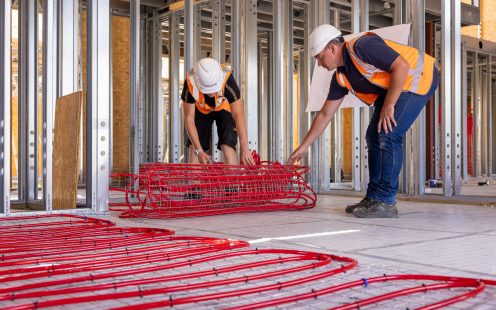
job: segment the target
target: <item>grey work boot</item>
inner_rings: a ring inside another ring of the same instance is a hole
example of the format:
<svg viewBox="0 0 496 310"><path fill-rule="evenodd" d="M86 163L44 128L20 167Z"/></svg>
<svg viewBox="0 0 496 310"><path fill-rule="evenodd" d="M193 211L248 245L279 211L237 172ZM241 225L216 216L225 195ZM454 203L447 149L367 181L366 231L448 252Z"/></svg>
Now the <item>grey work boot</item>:
<svg viewBox="0 0 496 310"><path fill-rule="evenodd" d="M354 215L359 218L398 218L398 211L395 203L390 205L378 201L374 201L366 207L360 207L353 210Z"/></svg>
<svg viewBox="0 0 496 310"><path fill-rule="evenodd" d="M367 197L365 197L359 202L355 204L349 205L346 207L345 211L350 214L353 213L353 210L360 207L366 207L373 202L373 200Z"/></svg>

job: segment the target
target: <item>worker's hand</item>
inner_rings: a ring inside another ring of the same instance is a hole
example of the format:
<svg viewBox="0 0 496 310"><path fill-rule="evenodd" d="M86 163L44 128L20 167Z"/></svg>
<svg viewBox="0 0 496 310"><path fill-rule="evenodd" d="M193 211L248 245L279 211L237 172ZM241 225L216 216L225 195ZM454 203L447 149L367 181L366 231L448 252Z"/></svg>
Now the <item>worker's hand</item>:
<svg viewBox="0 0 496 310"><path fill-rule="evenodd" d="M255 165L255 162L253 158L252 154L248 148L242 148L240 151L240 160L242 164L249 165Z"/></svg>
<svg viewBox="0 0 496 310"><path fill-rule="evenodd" d="M293 152L289 158L288 157L287 164L291 165L300 160L303 156L307 152L308 148L303 148L300 146Z"/></svg>
<svg viewBox="0 0 496 310"><path fill-rule="evenodd" d="M203 151L198 154L199 163L200 162L202 164L208 164L212 163L211 157L204 151Z"/></svg>
<svg viewBox="0 0 496 310"><path fill-rule="evenodd" d="M394 127L396 127L397 124L394 117L394 106L392 105L384 105L381 110L380 116L377 128L378 132L381 132L381 129L384 130L384 134L392 131Z"/></svg>

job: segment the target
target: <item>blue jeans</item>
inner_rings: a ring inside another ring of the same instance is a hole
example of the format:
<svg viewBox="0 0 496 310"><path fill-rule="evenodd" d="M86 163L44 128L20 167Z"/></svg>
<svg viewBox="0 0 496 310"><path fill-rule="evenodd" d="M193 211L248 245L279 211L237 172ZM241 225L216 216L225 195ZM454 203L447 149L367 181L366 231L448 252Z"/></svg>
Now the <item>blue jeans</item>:
<svg viewBox="0 0 496 310"><path fill-rule="evenodd" d="M397 125L391 132L385 134L383 130L378 134L377 128L381 110L384 103L384 97L380 97L376 102L374 112L366 133L366 139L368 150L368 159L370 180L367 191L367 197L388 204L392 204L396 202L396 194L398 189L399 175L403 162L403 143L406 132L411 126L435 91L439 83L439 73L436 67L431 88L426 95L419 95L407 92L403 92L400 96L394 108L394 115Z"/></svg>

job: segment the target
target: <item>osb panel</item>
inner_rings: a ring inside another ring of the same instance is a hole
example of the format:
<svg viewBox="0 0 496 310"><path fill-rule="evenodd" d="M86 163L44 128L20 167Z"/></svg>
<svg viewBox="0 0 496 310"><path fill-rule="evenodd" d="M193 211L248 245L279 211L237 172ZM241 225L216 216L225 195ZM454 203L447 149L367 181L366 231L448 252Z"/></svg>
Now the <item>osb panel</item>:
<svg viewBox="0 0 496 310"><path fill-rule="evenodd" d="M124 17L112 16L111 22L112 24L112 58L113 112L113 153L112 161L113 165L112 169L116 172L129 171L130 155L130 43L130 18Z"/></svg>
<svg viewBox="0 0 496 310"><path fill-rule="evenodd" d="M496 33L494 29L496 22L496 0L482 0L481 3L481 7L480 11L481 13L482 35L482 39L494 42L496 42Z"/></svg>
<svg viewBox="0 0 496 310"><path fill-rule="evenodd" d="M11 179L18 176L18 119L18 97L12 97L11 106Z"/></svg>
<svg viewBox="0 0 496 310"><path fill-rule="evenodd" d="M343 123L342 121L343 139L343 173L347 178L351 178L352 174L352 160L353 152L352 154L353 138L353 108L342 108L342 115Z"/></svg>
<svg viewBox="0 0 496 310"><path fill-rule="evenodd" d="M53 209L55 210L76 208L79 152L81 115L83 96L83 92L77 92L57 99L55 115L54 141L53 154Z"/></svg>
<svg viewBox="0 0 496 310"><path fill-rule="evenodd" d="M83 91L86 95L87 89L87 19L86 10L82 10L81 15L81 43L82 73ZM85 95L83 100L82 107L82 145L83 147L81 159L82 161L82 174L80 177L83 185L86 184L86 100L87 96Z"/></svg>

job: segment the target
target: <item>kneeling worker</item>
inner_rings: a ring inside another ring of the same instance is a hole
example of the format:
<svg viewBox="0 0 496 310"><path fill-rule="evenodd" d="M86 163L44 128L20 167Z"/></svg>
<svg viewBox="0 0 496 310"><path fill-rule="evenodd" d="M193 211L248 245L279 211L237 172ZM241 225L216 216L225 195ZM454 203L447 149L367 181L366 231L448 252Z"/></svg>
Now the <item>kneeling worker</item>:
<svg viewBox="0 0 496 310"><path fill-rule="evenodd" d="M205 58L197 62L193 69L188 72L184 84L181 98L183 102L183 110L188 137L189 156L191 163L200 163L205 164L213 162L209 154L213 123L215 120L219 142L217 148L222 151L226 164L237 164L236 147L239 133L241 163L251 165L255 163L248 146L247 133L243 104L238 86L232 74L232 70L228 66L219 64L215 59Z"/></svg>

